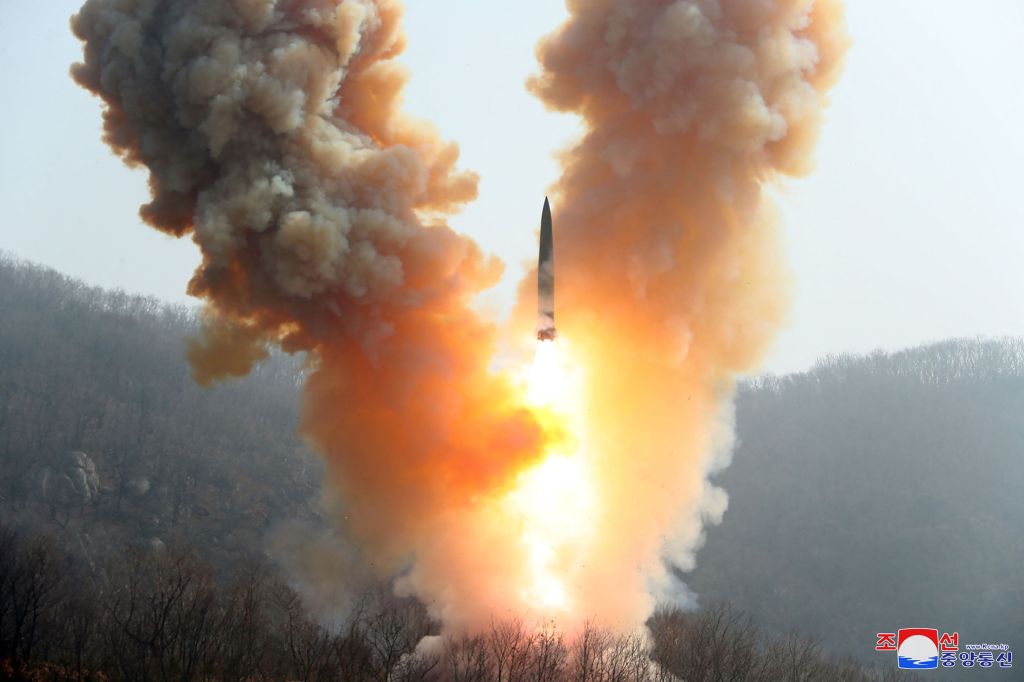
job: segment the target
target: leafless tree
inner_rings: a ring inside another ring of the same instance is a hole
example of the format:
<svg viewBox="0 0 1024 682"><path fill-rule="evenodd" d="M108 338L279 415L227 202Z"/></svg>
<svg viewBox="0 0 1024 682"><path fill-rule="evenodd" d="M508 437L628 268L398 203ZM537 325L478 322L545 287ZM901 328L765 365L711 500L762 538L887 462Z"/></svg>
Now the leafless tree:
<svg viewBox="0 0 1024 682"><path fill-rule="evenodd" d="M41 536L26 540L13 530L0 524L0 657L26 661L31 660L39 647L54 635L54 615L59 603L59 593L65 573L65 566L51 539Z"/></svg>
<svg viewBox="0 0 1024 682"><path fill-rule="evenodd" d="M212 645L217 623L216 593L210 569L193 553L187 549L173 548L164 552L154 553L139 549L129 550L123 560L112 567L104 607L107 624L107 643L116 668L125 680L190 680L202 669Z"/></svg>
<svg viewBox="0 0 1024 682"><path fill-rule="evenodd" d="M530 658L529 652L532 642L531 638L526 631L521 620L517 619L511 619L506 621L493 621L487 637L491 658L494 662L496 682L517 682L526 679Z"/></svg>
<svg viewBox="0 0 1024 682"><path fill-rule="evenodd" d="M335 647L333 635L319 624L310 618L298 594L282 585L278 591L285 615L285 632L286 649L290 664L289 668L292 679L308 682L332 679L332 666Z"/></svg>

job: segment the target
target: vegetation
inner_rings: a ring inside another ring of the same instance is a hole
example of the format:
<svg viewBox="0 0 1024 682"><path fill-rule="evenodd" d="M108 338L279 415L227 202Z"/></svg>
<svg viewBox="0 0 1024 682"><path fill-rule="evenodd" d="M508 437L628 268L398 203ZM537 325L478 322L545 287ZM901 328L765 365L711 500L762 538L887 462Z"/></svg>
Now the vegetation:
<svg viewBox="0 0 1024 682"><path fill-rule="evenodd" d="M952 340L892 354L827 358L805 374L759 380L741 391L737 406L738 444L732 465L716 478L731 498L722 525L709 529L694 572L683 579L701 597L728 600L769 631L813 630L827 650L868 660L881 658L873 649L876 633L906 627L932 627L959 634L963 642L1002 642L1024 648L1024 504L1024 343L1019 339L991 341Z"/></svg>
<svg viewBox="0 0 1024 682"><path fill-rule="evenodd" d="M265 532L283 519L314 518L321 473L318 460L305 450L297 437L299 364L282 357L273 358L245 380L207 390L195 386L183 357L182 339L196 330L195 314L184 307L162 305L155 300L92 288L47 269L0 259L0 499L4 520L13 526L48 532L65 548L93 564L127 543L189 542L201 547L217 566L262 555Z"/></svg>
<svg viewBox="0 0 1024 682"><path fill-rule="evenodd" d="M109 559L100 581L80 572L46 540L21 538L8 528L0 527L0 678L24 680L306 680L470 682L556 682L564 680L603 682L736 681L765 682L804 680L847 682L900 679L894 674L871 674L853 664L834 664L824 659L813 642L795 637L767 640L760 638L748 621L724 607L692 615L673 608L660 611L651 621L651 639L642 634L617 635L591 627L568 635L553 628L544 632L531 631L514 622L495 623L487 633L474 637L430 637L434 628L419 603L393 597L386 591L367 592L356 600L343 622L332 627L311 620L297 594L264 568L243 569L219 581L210 566L192 550L135 548Z"/></svg>

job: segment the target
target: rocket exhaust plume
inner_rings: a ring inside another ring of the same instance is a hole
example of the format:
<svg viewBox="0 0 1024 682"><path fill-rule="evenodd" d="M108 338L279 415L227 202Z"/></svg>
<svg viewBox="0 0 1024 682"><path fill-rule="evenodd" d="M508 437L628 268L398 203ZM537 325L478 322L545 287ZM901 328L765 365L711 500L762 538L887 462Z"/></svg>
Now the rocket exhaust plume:
<svg viewBox="0 0 1024 682"><path fill-rule="evenodd" d="M675 592L667 563L689 568L702 536L702 523L719 521L726 507L726 493L707 482L708 474L728 463L732 436L732 396L736 376L755 369L786 314L789 287L775 217L764 187L784 176L806 173L828 90L837 77L847 38L838 0L568 0L569 19L537 47L542 70L528 86L550 109L578 114L585 128L579 141L561 153L562 176L553 189L559 209L559 335L572 344L571 359L583 371L580 413L590 494L596 502L587 521L590 532L567 575L568 597L600 625L622 626L644 622L656 599Z"/></svg>
<svg viewBox="0 0 1024 682"><path fill-rule="evenodd" d="M73 77L104 100L105 141L130 165L148 169L153 200L140 211L147 222L170 235L192 237L204 256L188 290L206 301L203 332L187 349L198 382L244 375L272 343L312 358L301 429L325 458L344 510L339 520L367 563L403 593L417 595L450 632L471 631L507 616L628 628L643 622L651 610L654 590L669 585L663 558L685 566L698 542L702 520L721 516L725 496L705 481L729 443L728 413L734 377L756 365L785 312L785 273L764 184L806 170L826 91L836 76L846 37L836 1L570 0L570 19L538 48L543 71L529 86L549 107L581 115L586 134L562 155L564 175L555 188L559 209L559 340L538 345L528 367L492 368L499 329L472 309L473 297L496 282L502 267L443 221L476 195L476 176L456 170L458 149L399 111L404 74L394 61L404 44L395 0L87 0L72 24L85 49ZM508 337L528 338L554 328L553 285L543 261L525 282ZM545 324L534 327L533 282L542 285L537 305Z"/></svg>

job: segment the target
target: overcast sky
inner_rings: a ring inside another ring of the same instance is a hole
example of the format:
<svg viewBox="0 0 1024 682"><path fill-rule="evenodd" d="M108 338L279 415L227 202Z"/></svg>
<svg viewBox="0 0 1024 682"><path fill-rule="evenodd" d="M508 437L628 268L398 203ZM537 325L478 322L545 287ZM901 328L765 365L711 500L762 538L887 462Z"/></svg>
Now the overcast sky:
<svg viewBox="0 0 1024 682"><path fill-rule="evenodd" d="M812 176L788 182L779 194L796 288L792 317L766 366L773 371L801 370L826 353L898 348L951 336L1024 335L1024 90L1020 71L1024 63L1024 4L1017 0L901 0L857 0L849 5L849 21L854 40L844 77L835 92ZM187 302L183 289L198 259L192 242L171 240L140 224L136 209L146 200L145 173L124 169L100 141L99 103L73 85L66 72L80 51L67 26L79 0L0 0L0 206L0 249L101 285ZM523 81L535 68L533 44L563 17L562 3L554 0L410 0L407 12L408 52L403 59L412 72L406 109L431 121L463 147L463 165L482 174L480 199L452 222L508 263L506 279L484 302L507 309L524 264L537 253L534 234L545 188L557 175L552 153L574 134L574 120L546 112L523 90Z"/></svg>

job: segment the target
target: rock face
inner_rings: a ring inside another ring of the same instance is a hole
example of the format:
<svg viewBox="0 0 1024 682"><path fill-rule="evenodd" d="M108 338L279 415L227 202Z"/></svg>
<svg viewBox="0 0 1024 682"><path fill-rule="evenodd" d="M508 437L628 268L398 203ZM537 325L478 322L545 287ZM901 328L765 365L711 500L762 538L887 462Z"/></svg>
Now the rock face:
<svg viewBox="0 0 1024 682"><path fill-rule="evenodd" d="M95 463L86 453L79 451L74 451L70 453L71 462L69 475L77 492L81 495L83 503L87 504L93 502L98 495L99 483L99 477Z"/></svg>
<svg viewBox="0 0 1024 682"><path fill-rule="evenodd" d="M99 493L100 478L94 461L83 451L72 451L52 465L43 468L40 481L42 497L53 502L87 505L95 503Z"/></svg>

